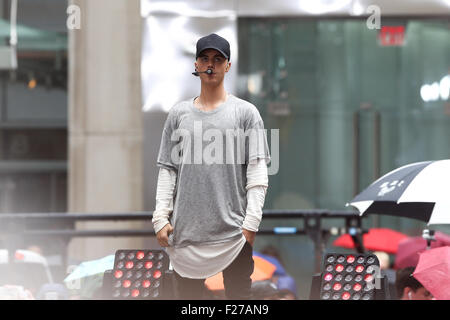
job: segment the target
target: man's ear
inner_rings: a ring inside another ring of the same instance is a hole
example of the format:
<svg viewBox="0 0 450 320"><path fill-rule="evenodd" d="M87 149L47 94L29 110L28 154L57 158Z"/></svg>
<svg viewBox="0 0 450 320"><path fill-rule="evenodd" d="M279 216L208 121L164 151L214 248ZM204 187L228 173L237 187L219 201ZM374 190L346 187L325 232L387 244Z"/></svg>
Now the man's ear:
<svg viewBox="0 0 450 320"><path fill-rule="evenodd" d="M231 66L231 62L228 62L227 69L226 67L226 72L228 72Z"/></svg>

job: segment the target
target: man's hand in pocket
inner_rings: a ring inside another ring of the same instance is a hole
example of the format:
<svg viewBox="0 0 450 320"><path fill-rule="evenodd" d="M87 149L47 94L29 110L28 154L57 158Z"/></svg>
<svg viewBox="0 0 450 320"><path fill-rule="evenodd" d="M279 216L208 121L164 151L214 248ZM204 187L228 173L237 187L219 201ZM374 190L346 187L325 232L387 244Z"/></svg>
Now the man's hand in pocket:
<svg viewBox="0 0 450 320"><path fill-rule="evenodd" d="M157 234L157 239L161 247L167 247L169 246L168 241L169 235L173 232L173 228L170 223L167 223Z"/></svg>
<svg viewBox="0 0 450 320"><path fill-rule="evenodd" d="M253 247L254 242L256 234L256 232L250 231L245 229L241 229L243 230L243 233L247 241Z"/></svg>

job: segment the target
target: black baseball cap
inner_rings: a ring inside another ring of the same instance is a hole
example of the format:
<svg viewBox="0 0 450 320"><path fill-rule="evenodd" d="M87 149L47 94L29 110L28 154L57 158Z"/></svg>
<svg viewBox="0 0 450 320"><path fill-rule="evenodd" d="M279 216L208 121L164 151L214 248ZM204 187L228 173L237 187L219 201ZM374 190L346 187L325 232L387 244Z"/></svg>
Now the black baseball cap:
<svg viewBox="0 0 450 320"><path fill-rule="evenodd" d="M201 38L197 41L196 48L196 59L200 56L201 52L207 49L214 49L220 52L226 59L230 60L230 45L228 41L222 37L214 33L213 33Z"/></svg>

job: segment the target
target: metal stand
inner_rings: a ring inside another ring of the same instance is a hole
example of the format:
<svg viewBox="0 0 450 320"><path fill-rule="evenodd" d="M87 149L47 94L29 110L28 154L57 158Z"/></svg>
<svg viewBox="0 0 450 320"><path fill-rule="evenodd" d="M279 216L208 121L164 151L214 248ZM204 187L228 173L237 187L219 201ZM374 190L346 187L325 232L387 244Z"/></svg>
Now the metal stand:
<svg viewBox="0 0 450 320"><path fill-rule="evenodd" d="M435 231L434 230L424 229L423 232L422 236L427 242L427 249L428 251L431 247L431 243L432 241L436 241L435 235Z"/></svg>

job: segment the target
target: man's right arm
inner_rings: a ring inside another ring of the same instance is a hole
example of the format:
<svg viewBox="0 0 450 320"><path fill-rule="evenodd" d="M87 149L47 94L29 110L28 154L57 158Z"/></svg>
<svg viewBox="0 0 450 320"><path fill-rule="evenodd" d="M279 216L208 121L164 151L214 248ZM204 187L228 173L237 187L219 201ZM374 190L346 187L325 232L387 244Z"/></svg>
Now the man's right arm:
<svg viewBox="0 0 450 320"><path fill-rule="evenodd" d="M152 221L153 225L159 244L164 247L168 246L168 237L173 230L168 218L173 211L173 200L177 174L176 171L168 169L164 167L160 167L158 178L156 196L156 204Z"/></svg>

